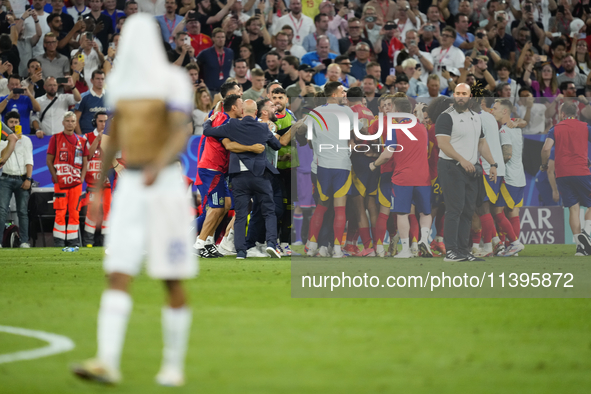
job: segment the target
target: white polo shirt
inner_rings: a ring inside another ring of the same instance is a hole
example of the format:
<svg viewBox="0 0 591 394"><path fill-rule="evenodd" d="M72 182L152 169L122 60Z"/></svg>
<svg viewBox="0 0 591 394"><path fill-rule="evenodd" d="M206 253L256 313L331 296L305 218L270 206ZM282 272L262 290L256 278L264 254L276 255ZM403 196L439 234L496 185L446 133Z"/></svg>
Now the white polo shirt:
<svg viewBox="0 0 591 394"><path fill-rule="evenodd" d="M49 136L63 131L63 127L62 123L64 114L68 111L69 107L74 105L77 103L73 94L57 94L57 100L47 111L44 116L42 122L40 122L40 128L44 133L45 135ZM44 112L53 99L48 98L46 94L36 99L42 109L37 113L35 114L32 120L40 121L41 114Z"/></svg>

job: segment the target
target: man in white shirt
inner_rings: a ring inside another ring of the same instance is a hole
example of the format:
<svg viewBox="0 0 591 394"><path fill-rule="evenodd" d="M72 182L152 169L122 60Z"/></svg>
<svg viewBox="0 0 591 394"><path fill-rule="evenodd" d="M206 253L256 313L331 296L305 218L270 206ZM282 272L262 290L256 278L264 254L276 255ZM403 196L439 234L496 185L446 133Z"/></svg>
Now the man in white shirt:
<svg viewBox="0 0 591 394"><path fill-rule="evenodd" d="M2 173L0 176L0 224L0 239L3 238L4 227L9 211L9 205L12 196L14 193L17 207L17 214L19 221L19 234L21 243L20 248L29 248L28 223L29 225L28 212L28 202L31 188L33 163L33 147L29 137L22 135L22 130L20 126L20 116L17 112L13 111L6 115L6 123L10 128L14 130L19 139L16 144L13 152L2 168ZM4 149L7 145L9 141L0 141L0 151Z"/></svg>
<svg viewBox="0 0 591 394"><path fill-rule="evenodd" d="M464 68L465 56L463 52L459 48L452 46L456 38L456 30L448 26L445 27L440 35L440 47L434 49L431 53L433 57L434 72L440 77L440 91L445 90L448 86L448 81L441 75L442 66L458 68L456 69Z"/></svg>
<svg viewBox="0 0 591 394"><path fill-rule="evenodd" d="M71 51L71 57L80 55L81 53L84 57L84 75L87 86L92 86L91 81L91 74L96 70L104 63L104 56L98 47L97 42L88 38L91 33L80 34L79 42L80 44L80 49Z"/></svg>
<svg viewBox="0 0 591 394"><path fill-rule="evenodd" d="M72 16L72 18L76 21L80 18L78 17L84 16L90 13L91 12L90 8L86 7L85 2L85 0L74 0L71 2L73 6L67 8L67 13Z"/></svg>
<svg viewBox="0 0 591 394"><path fill-rule="evenodd" d="M315 256L318 248L318 237L324 216L328 208L330 200L334 201L335 218L333 226L335 242L333 252L333 258L340 258L345 257L340 244L344 232L346 221L345 207L348 193L352 180L350 171L351 167L349 140L349 136L354 124L354 115L350 107L342 105L345 92L343 85L339 82L328 82L323 89L327 97L327 104L316 108L314 113L319 113L326 122L327 127L313 123L313 136L315 153L318 161L317 174L317 180L320 197L320 203L317 207L311 219L307 247L307 256ZM349 130L344 130L348 137L342 140L340 126L343 122L347 124Z"/></svg>
<svg viewBox="0 0 591 394"><path fill-rule="evenodd" d="M67 89L71 89L72 93L57 94L58 86L56 79L52 77L48 77L45 81L44 86L46 94L36 99L42 109L32 117L32 128L38 138L42 139L45 135L49 136L63 131L63 127L62 123L64 114L70 109L68 108L81 101L81 95L74 85L71 77L68 77L68 83L62 85Z"/></svg>
<svg viewBox="0 0 591 394"><path fill-rule="evenodd" d="M397 15L398 19L394 20L398 26L398 28L401 32L401 36L405 36L407 31L413 29L418 29L421 25L421 21L410 9L410 7L407 1L399 1L401 0L397 1L398 9Z"/></svg>
<svg viewBox="0 0 591 394"><path fill-rule="evenodd" d="M34 25L38 23L42 31L41 37L50 32L50 29L47 23L47 18L49 14L43 11L46 4L46 0L33 0L32 7L36 11L37 20L30 18L25 19L25 24L24 39L29 38L35 36L36 32L35 33L36 28ZM33 48L33 57L34 57L44 54L43 40L39 40Z"/></svg>
<svg viewBox="0 0 591 394"><path fill-rule="evenodd" d="M519 92L519 98L517 101L515 106L517 117L526 121L529 124L521 129L524 135L539 134L543 134L545 130L546 118L545 114L546 106L540 103L536 103L532 93L528 88L522 88Z"/></svg>
<svg viewBox="0 0 591 394"><path fill-rule="evenodd" d="M315 32L315 27L312 19L309 17L301 13L302 7L300 0L292 0L290 3L290 13L278 19L275 23L273 31L273 35L277 34L281 30L284 25L288 25L292 27L294 33L293 44L301 46L305 37L311 33Z"/></svg>
<svg viewBox="0 0 591 394"><path fill-rule="evenodd" d="M156 1L148 0L137 0L138 7L140 12L148 13L154 16L161 15L166 13L165 4L165 0L154 0Z"/></svg>

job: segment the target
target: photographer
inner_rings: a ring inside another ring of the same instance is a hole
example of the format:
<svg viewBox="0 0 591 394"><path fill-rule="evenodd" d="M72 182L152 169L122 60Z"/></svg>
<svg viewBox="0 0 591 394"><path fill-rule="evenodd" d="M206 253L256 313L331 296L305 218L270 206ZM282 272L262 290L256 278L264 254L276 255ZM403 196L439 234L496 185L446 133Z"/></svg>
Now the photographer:
<svg viewBox="0 0 591 394"><path fill-rule="evenodd" d="M26 135L30 134L30 116L32 111L39 111L40 107L38 103L31 94L28 89L23 89L21 86L21 81L20 76L13 74L8 79L8 88L11 93L7 96L0 97L0 111L5 120L9 112L14 111L19 113L22 124L22 132Z"/></svg>
<svg viewBox="0 0 591 394"><path fill-rule="evenodd" d="M79 41L80 45L80 49L72 51L71 57L78 57L79 61L80 62L84 63L84 75L87 86L91 86L91 75L96 70L104 63L104 58L103 54L99 49L97 42L95 41L92 33L88 32L80 35Z"/></svg>
<svg viewBox="0 0 591 394"><path fill-rule="evenodd" d="M29 223L28 214L28 204L31 188L33 164L33 148L30 138L22 134L22 130L20 126L20 117L18 113L13 111L6 116L6 122L9 127L14 130L18 138L14 150L2 168L3 171L0 177L0 240L2 237L9 209L10 201L13 194L16 202L19 224L20 248L30 248L28 227ZM9 144L5 140L0 143L0 152Z"/></svg>
<svg viewBox="0 0 591 394"><path fill-rule="evenodd" d="M191 40L187 33L183 32L179 32L176 36L175 43L176 41L175 49L168 52L169 61L178 66L186 67L189 63L195 63L195 50L191 44Z"/></svg>
<svg viewBox="0 0 591 394"><path fill-rule="evenodd" d="M544 32L545 30L544 25L539 21L534 21L534 4L530 1L526 1L523 6L522 15L521 20L516 20L511 23L511 30L513 38L517 36L519 30L523 27L527 28L530 32L532 44L539 54L543 53L542 49L546 36Z"/></svg>
<svg viewBox="0 0 591 394"><path fill-rule="evenodd" d="M506 34L507 18L506 14L502 13L497 16L496 31L496 35L494 38L494 44L493 46L494 50L498 52L501 58L509 61L513 66L516 60L515 47L515 42L513 38L508 34Z"/></svg>
<svg viewBox="0 0 591 394"><path fill-rule="evenodd" d="M420 80L426 83L428 76L434 69L434 64L433 57L431 53L421 51L418 46L418 35L415 29L406 31L404 44L405 48L394 53L394 64L397 73L402 73L403 71L402 63L407 59L414 59L420 65L421 75Z"/></svg>
<svg viewBox="0 0 591 394"><path fill-rule="evenodd" d="M470 56L465 58L464 69L468 70L468 74L473 74L475 79L475 84L480 86L484 89L487 89L491 91L494 91L496 84L495 79L488 70L488 65L487 64L489 60L487 56L479 56L473 60ZM462 75L458 80L458 84L466 81L465 77L463 72Z"/></svg>
<svg viewBox="0 0 591 394"><path fill-rule="evenodd" d="M497 64L501 61L501 57L498 52L493 49L490 43L490 38L485 29L483 28L477 28L475 36L474 47L470 55L473 60L479 56L486 56L488 59L487 68L494 71ZM495 34L495 32L493 31L490 33ZM493 75L494 78L497 75Z"/></svg>

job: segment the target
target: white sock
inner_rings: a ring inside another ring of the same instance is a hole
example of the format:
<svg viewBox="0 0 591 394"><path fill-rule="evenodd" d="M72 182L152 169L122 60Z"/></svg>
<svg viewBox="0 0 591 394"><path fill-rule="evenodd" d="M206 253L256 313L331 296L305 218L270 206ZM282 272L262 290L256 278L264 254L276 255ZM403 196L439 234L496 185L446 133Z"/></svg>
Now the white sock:
<svg viewBox="0 0 591 394"><path fill-rule="evenodd" d="M443 237L441 236L436 236L435 239L436 242L443 242Z"/></svg>
<svg viewBox="0 0 591 394"><path fill-rule="evenodd" d="M473 248L479 248L480 246L480 244L478 243L473 243Z"/></svg>
<svg viewBox="0 0 591 394"><path fill-rule="evenodd" d="M230 229L229 233L227 235L228 240L229 240L233 241L234 237L234 229Z"/></svg>
<svg viewBox="0 0 591 394"><path fill-rule="evenodd" d="M132 309L133 302L129 294L123 291L108 289L103 292L101 300L98 318L97 332L98 346L97 358L114 370L119 370L121 354L130 313Z"/></svg>
<svg viewBox="0 0 591 394"><path fill-rule="evenodd" d="M194 245L195 250L196 249L203 249L205 246L205 241L198 238L197 239Z"/></svg>
<svg viewBox="0 0 591 394"><path fill-rule="evenodd" d="M581 245L581 241L580 243L578 236L582 234L580 233L578 234L574 234L573 236L576 246Z"/></svg>
<svg viewBox="0 0 591 394"><path fill-rule="evenodd" d="M316 242L308 241L307 244L308 249L310 249L314 250L318 249L318 243Z"/></svg>
<svg viewBox="0 0 591 394"><path fill-rule="evenodd" d="M411 248L414 249L418 249L418 243L416 242L412 242L411 244Z"/></svg>
<svg viewBox="0 0 591 394"><path fill-rule="evenodd" d="M408 250L409 248L409 238L401 238L402 250L403 252Z"/></svg>
<svg viewBox="0 0 591 394"><path fill-rule="evenodd" d="M584 228L585 232L589 235L591 235L591 220L585 220Z"/></svg>
<svg viewBox="0 0 591 394"><path fill-rule="evenodd" d="M432 229L428 228L424 227L425 228L421 228L421 241L427 244L429 244L429 240L430 230Z"/></svg>
<svg viewBox="0 0 591 394"><path fill-rule="evenodd" d="M383 244L378 244L380 245L376 245L376 250L375 248L376 253L379 253L384 252L384 248Z"/></svg>
<svg viewBox="0 0 591 394"><path fill-rule="evenodd" d="M205 244L208 245L214 244L214 240L213 236L208 236L205 241Z"/></svg>
<svg viewBox="0 0 591 394"><path fill-rule="evenodd" d="M493 251L492 244L493 243L485 243L484 246L484 251L488 253Z"/></svg>
<svg viewBox="0 0 591 394"><path fill-rule="evenodd" d="M492 238L493 243L499 243L501 242L499 237L497 236L496 236Z"/></svg>
<svg viewBox="0 0 591 394"><path fill-rule="evenodd" d="M339 245L334 245L333 250L333 254L341 254L342 252L341 246Z"/></svg>
<svg viewBox="0 0 591 394"><path fill-rule="evenodd" d="M192 318L191 310L187 307L173 308L166 306L162 308L162 317L163 339L164 343L162 367L165 367L184 372L184 364Z"/></svg>

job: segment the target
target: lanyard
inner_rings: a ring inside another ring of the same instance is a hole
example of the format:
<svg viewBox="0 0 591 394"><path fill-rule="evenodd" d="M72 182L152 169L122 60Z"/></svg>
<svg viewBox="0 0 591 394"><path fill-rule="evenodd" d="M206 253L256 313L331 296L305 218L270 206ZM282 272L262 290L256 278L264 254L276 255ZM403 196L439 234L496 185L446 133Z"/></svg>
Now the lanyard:
<svg viewBox="0 0 591 394"><path fill-rule="evenodd" d="M164 19L167 26L168 31L169 29L169 33L171 36L174 29L176 20L176 17L172 22L172 26L170 26L168 22L168 19L165 14L164 17Z"/></svg>
<svg viewBox="0 0 591 394"><path fill-rule="evenodd" d="M294 28L296 32L296 38L298 41L300 37L299 35L299 31L303 23L303 17L300 17L299 24L297 27L294 19L291 14L290 12L289 16L294 26Z"/></svg>
<svg viewBox="0 0 591 394"><path fill-rule="evenodd" d="M227 48L230 48L232 44L232 43L236 36L233 33L229 41L226 45Z"/></svg>
<svg viewBox="0 0 591 394"><path fill-rule="evenodd" d="M441 58L439 60L439 64L441 67L441 64L443 60L448 53L451 48L451 46L450 46L445 53L446 54L442 54ZM442 53L442 51L439 52Z"/></svg>
<svg viewBox="0 0 591 394"><path fill-rule="evenodd" d="M386 3L386 7L384 9L383 4L383 2L379 2L378 0L378 3L383 14L384 19L388 18L387 17L389 6L389 0L386 0L385 3Z"/></svg>

